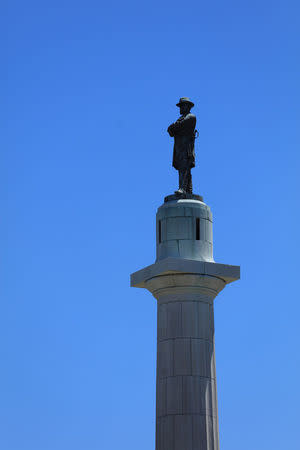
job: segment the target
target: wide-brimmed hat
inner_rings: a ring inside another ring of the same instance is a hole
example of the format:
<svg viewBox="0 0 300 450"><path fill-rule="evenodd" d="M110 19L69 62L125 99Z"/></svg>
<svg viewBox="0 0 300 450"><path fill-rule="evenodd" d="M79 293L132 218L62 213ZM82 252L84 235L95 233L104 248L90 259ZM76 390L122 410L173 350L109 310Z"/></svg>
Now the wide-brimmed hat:
<svg viewBox="0 0 300 450"><path fill-rule="evenodd" d="M180 107L183 104L189 104L191 108L192 107L194 106L194 103L187 97L182 97L176 105L176 106Z"/></svg>

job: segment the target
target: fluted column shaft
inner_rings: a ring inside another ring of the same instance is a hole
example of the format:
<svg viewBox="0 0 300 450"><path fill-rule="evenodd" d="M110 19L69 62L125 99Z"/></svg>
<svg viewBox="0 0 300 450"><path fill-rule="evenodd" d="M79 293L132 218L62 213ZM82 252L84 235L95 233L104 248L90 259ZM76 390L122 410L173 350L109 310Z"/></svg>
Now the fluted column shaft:
<svg viewBox="0 0 300 450"><path fill-rule="evenodd" d="M214 317L213 300L220 290L225 286L225 282L216 277L194 274L181 274L177 273L155 277L147 281L146 286L158 300L157 360L156 421L156 450L219 450L215 357L214 346Z"/></svg>

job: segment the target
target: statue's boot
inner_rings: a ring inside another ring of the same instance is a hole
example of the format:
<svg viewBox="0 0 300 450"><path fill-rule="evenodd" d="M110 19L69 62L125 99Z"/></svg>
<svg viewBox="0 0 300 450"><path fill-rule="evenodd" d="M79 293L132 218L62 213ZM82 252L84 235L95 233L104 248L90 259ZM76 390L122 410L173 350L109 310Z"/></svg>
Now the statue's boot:
<svg viewBox="0 0 300 450"><path fill-rule="evenodd" d="M182 189L184 188L180 188L174 192L176 193L174 194L179 195L185 195L186 194L186 190Z"/></svg>

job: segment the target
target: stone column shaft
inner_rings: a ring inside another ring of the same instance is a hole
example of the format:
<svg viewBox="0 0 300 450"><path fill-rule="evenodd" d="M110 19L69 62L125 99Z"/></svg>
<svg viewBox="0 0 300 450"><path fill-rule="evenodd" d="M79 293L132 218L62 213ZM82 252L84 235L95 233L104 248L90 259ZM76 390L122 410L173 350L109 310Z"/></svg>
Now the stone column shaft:
<svg viewBox="0 0 300 450"><path fill-rule="evenodd" d="M156 405L156 450L219 450L217 406L216 377L214 345L214 319L213 300L217 293L225 286L225 282L217 278L192 274L177 274L157 277L153 278L147 282L147 287L157 299L158 303L157 314L157 382Z"/></svg>

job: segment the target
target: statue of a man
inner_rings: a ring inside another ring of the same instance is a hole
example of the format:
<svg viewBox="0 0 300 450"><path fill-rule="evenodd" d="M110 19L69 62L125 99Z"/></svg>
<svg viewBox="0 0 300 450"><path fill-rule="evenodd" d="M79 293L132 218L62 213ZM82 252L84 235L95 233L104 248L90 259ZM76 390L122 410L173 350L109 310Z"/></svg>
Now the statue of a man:
<svg viewBox="0 0 300 450"><path fill-rule="evenodd" d="M194 104L188 97L182 97L177 105L180 109L181 116L173 123L169 126L167 131L171 137L174 137L173 164L174 168L179 171L179 188L174 194L185 194L187 193L192 194L192 183L191 168L195 167L195 153L194 148L195 136L196 116L190 113L190 111Z"/></svg>

